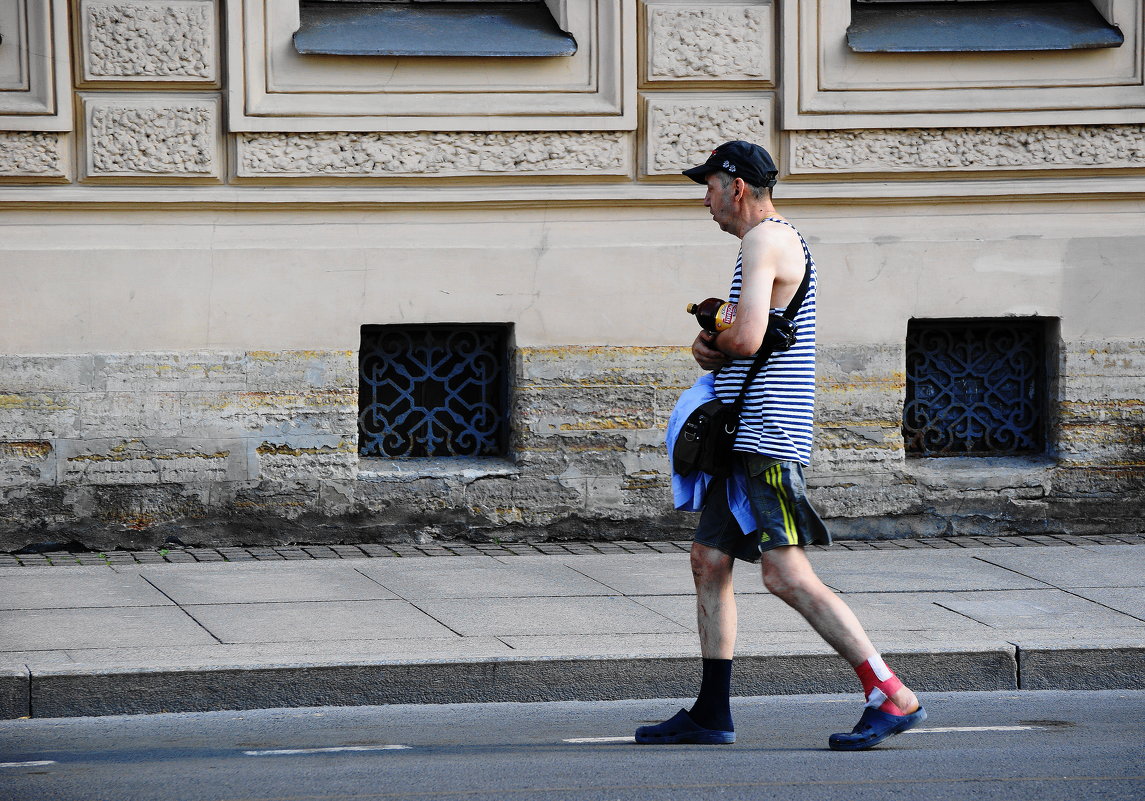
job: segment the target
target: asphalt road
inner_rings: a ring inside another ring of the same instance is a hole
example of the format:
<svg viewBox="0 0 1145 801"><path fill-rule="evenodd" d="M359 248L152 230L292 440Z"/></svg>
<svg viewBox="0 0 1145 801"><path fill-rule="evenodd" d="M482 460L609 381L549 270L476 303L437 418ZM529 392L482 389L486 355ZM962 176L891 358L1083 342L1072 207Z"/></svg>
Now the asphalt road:
<svg viewBox="0 0 1145 801"><path fill-rule="evenodd" d="M531 799L588 801L702 799L864 799L987 799L1061 801L1145 798L1145 691L1023 692L1004 693L942 693L923 698L931 715L920 731L904 734L869 752L837 753L826 749L828 733L850 729L859 714L857 696L793 696L735 699L734 706L739 742L730 746L636 746L630 739L635 726L674 714L680 701L646 700L620 702L328 708L117 717L0 721L0 798L4 801L330 801L381 799Z"/></svg>

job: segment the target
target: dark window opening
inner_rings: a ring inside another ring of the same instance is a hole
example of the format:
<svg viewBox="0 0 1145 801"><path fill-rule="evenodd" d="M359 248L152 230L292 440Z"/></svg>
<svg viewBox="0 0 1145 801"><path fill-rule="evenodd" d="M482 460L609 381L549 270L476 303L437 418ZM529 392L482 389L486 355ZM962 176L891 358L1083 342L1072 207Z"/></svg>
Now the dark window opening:
<svg viewBox="0 0 1145 801"><path fill-rule="evenodd" d="M896 0L851 0L851 25L847 29L847 45L856 52L992 52L1089 49L1118 47L1125 41L1122 32L1104 18L1089 0L930 0L923 2Z"/></svg>
<svg viewBox="0 0 1145 801"><path fill-rule="evenodd" d="M367 457L394 458L423 457L494 457L508 455L509 325L394 325L390 326L363 326L359 365L359 455Z"/></svg>
<svg viewBox="0 0 1145 801"><path fill-rule="evenodd" d="M300 27L293 37L295 49L302 54L393 56L484 57L553 57L575 55L578 44L569 33L562 31L543 0L528 0L451 2L435 0L372 2L368 0L300 0Z"/></svg>
<svg viewBox="0 0 1145 801"><path fill-rule="evenodd" d="M903 433L907 455L934 456L997 456L1045 452L1048 402L1047 320L1041 317L961 320L910 320L906 344L906 398L903 417Z"/></svg>

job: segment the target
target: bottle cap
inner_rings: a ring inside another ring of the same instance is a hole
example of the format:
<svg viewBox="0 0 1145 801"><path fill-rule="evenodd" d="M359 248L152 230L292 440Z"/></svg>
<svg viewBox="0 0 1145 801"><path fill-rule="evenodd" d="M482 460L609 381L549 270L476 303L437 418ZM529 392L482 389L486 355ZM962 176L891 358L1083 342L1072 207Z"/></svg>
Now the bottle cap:
<svg viewBox="0 0 1145 801"><path fill-rule="evenodd" d="M695 303L688 303L686 307L687 313L695 313L696 305Z"/></svg>

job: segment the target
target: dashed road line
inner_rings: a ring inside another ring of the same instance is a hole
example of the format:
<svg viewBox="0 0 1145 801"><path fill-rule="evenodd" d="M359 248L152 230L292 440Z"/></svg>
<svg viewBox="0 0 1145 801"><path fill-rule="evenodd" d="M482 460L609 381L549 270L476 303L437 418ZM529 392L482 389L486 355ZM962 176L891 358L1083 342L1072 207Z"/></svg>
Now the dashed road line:
<svg viewBox="0 0 1145 801"><path fill-rule="evenodd" d="M611 743L634 743L635 741L632 735L626 736L612 736L600 737L572 738L561 740L565 743L576 744Z"/></svg>
<svg viewBox="0 0 1145 801"><path fill-rule="evenodd" d="M34 767L38 767L57 764L55 760L41 760L37 761L17 762L10 762L0 763L0 768L13 768Z"/></svg>
<svg viewBox="0 0 1145 801"><path fill-rule="evenodd" d="M976 726L954 727L946 727L919 729L912 729L903 733L912 734L939 733L978 732L999 732L1020 731L1041 730L1051 727L1034 725L1013 725L1011 726Z"/></svg>
<svg viewBox="0 0 1145 801"><path fill-rule="evenodd" d="M397 750L409 750L412 746L397 744L387 744L385 745L308 748L257 750L243 751L244 755L251 756L280 756L348 752L363 752Z"/></svg>

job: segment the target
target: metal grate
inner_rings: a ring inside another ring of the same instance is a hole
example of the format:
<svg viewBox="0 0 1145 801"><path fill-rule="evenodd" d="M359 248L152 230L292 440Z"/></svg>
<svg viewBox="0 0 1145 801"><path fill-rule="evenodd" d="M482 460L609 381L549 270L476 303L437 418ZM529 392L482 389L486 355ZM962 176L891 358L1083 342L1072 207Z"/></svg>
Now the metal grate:
<svg viewBox="0 0 1145 801"><path fill-rule="evenodd" d="M418 326L363 326L360 356L359 427L359 452L361 456L392 458L419 457L482 457L506 455L508 438L508 326L466 326L422 325Z"/></svg>
<svg viewBox="0 0 1145 801"><path fill-rule="evenodd" d="M1045 333L1044 320L911 320L908 326L906 349L906 399L903 418L903 434L907 453L927 456L1004 455L1044 451L1047 400Z"/></svg>

